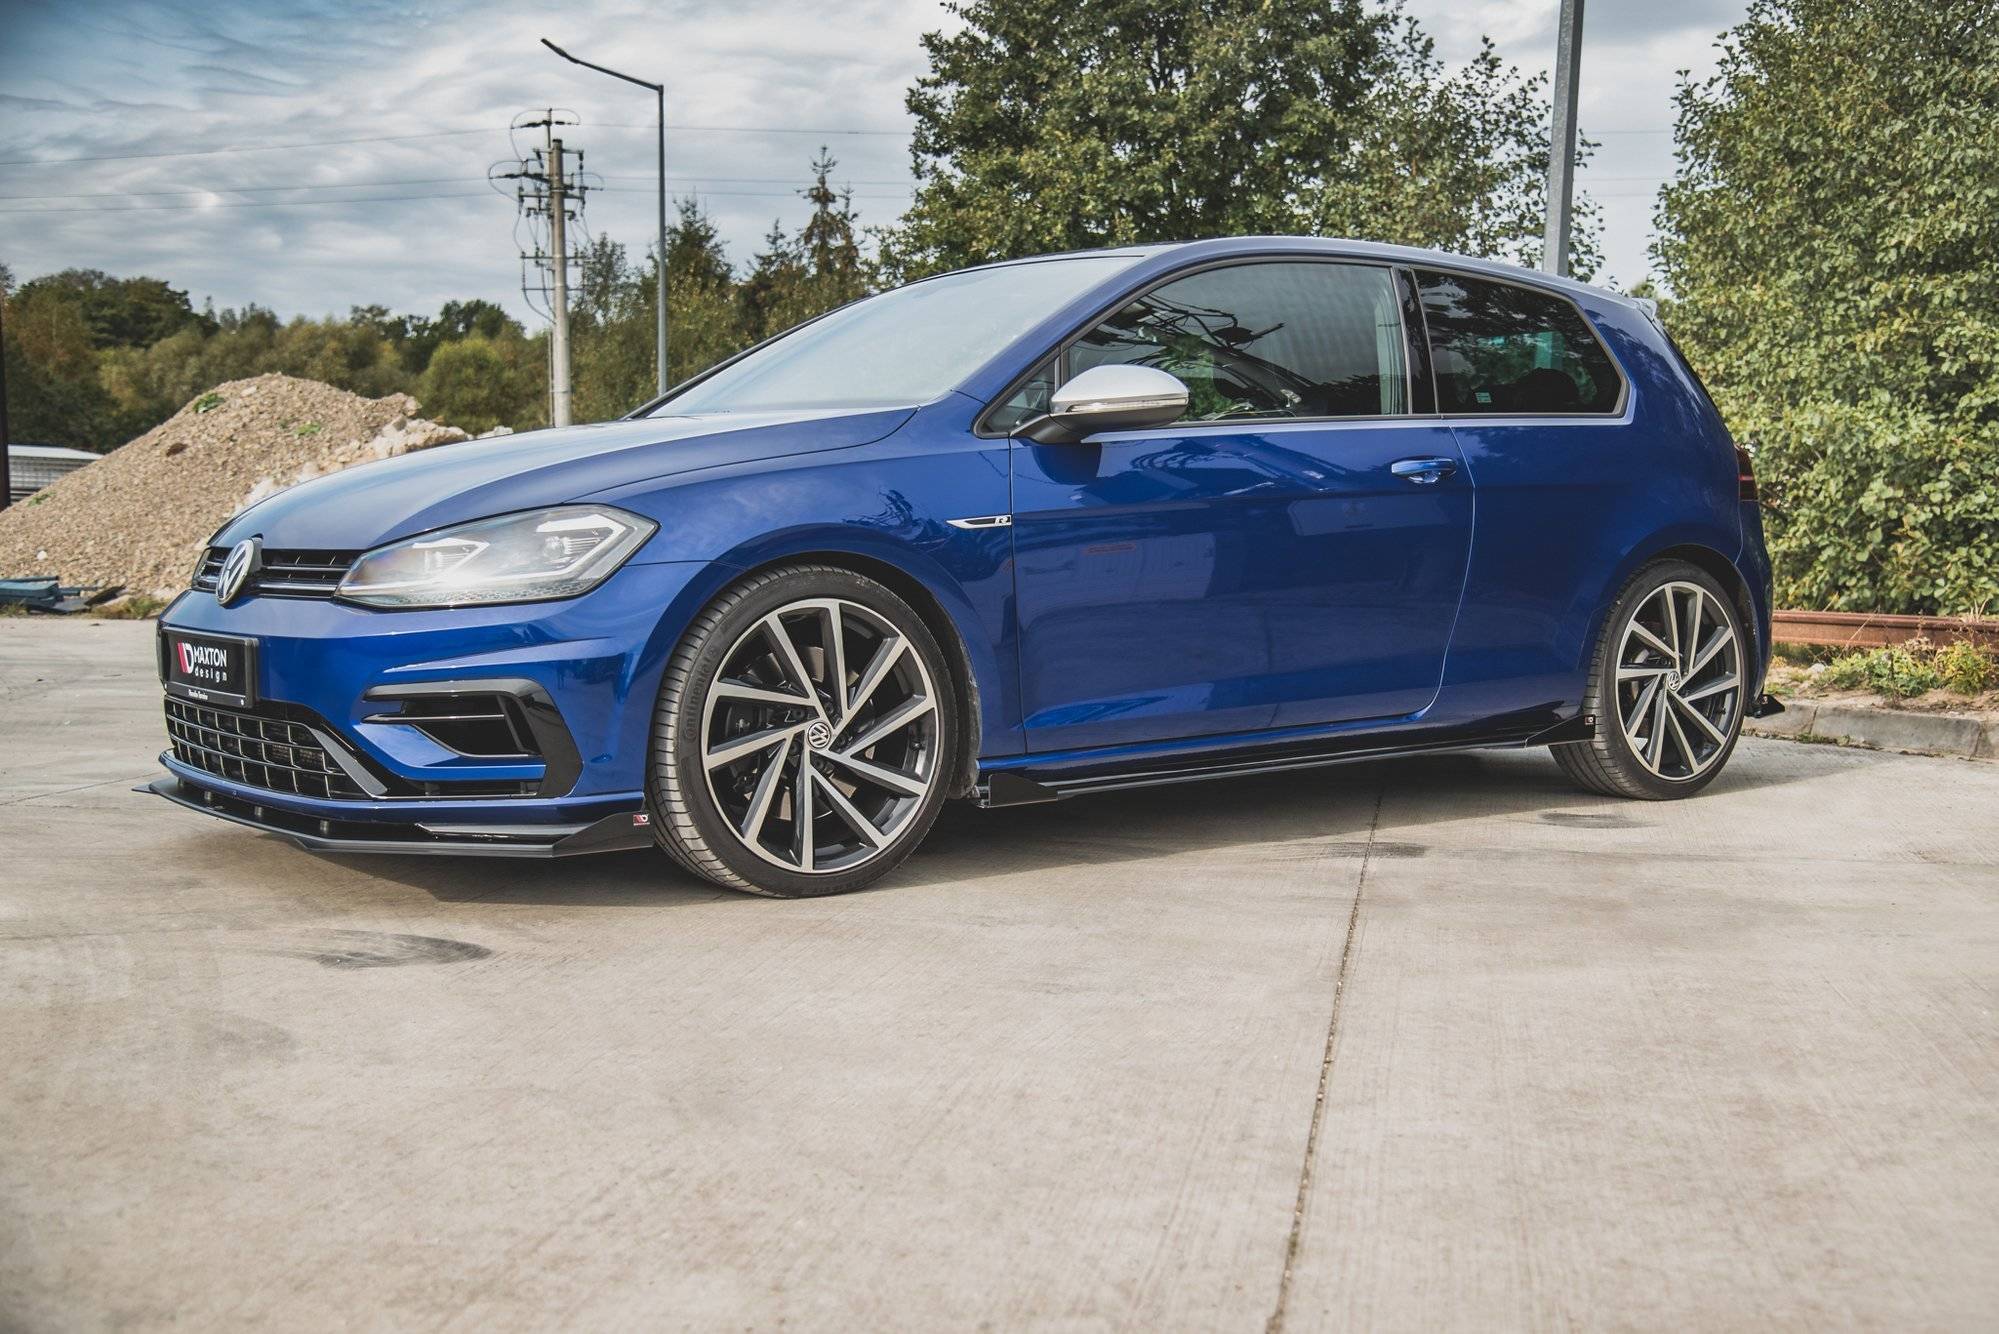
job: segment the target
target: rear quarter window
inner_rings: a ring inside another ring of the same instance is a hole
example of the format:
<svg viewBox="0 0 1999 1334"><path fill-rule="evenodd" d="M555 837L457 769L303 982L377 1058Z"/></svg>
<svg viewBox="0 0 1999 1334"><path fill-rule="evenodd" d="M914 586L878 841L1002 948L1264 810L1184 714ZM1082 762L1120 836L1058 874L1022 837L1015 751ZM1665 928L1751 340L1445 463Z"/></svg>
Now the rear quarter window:
<svg viewBox="0 0 1999 1334"><path fill-rule="evenodd" d="M1437 385L1439 412L1448 415L1513 414L1553 415L1614 413L1619 407L1623 385L1613 360L1575 306L1563 299L1533 289L1451 273L1417 271L1418 282Z"/></svg>

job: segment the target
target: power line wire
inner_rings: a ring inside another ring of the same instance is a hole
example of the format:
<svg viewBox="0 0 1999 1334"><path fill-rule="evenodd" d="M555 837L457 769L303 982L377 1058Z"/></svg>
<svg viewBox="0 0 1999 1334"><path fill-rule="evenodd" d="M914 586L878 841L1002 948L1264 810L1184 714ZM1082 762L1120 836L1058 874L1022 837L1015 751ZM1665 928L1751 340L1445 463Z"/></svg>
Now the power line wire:
<svg viewBox="0 0 1999 1334"><path fill-rule="evenodd" d="M454 176L450 177L346 182L255 185L222 185L190 189L171 190L56 193L25 195L0 195L0 202L69 199L113 199L241 193L298 190L333 190L399 187L413 185L471 183L483 181L484 177ZM696 185L706 182L733 184L785 184L794 177L669 176L669 184ZM859 180L842 182L842 186L909 186L907 180ZM613 174L599 179L616 180L655 181L655 176ZM799 186L799 193L810 187Z"/></svg>
<svg viewBox="0 0 1999 1334"><path fill-rule="evenodd" d="M172 158L407 141L456 136L505 133L496 127L480 128L275 144L240 144L197 150L34 159L0 160L0 167L53 165ZM836 136L883 136L908 137L908 131L840 127L728 126L667 123L668 130L684 132L809 134ZM655 124L604 123L591 128L656 129Z"/></svg>
<svg viewBox="0 0 1999 1334"><path fill-rule="evenodd" d="M240 152L254 152L402 141L477 134L499 134L505 131L496 127L486 127L479 129L437 131L418 134L361 137L348 139L257 145L234 145L200 150L58 158L26 159L0 161L0 166L32 166L221 155Z"/></svg>
<svg viewBox="0 0 1999 1334"><path fill-rule="evenodd" d="M47 215L109 213L136 211L205 211L246 208L318 207L433 200L488 199L492 197L490 190L458 193L428 193L358 198L279 201L223 201L207 203L153 203L116 206L68 206L53 208L0 208L0 214L20 215L43 214ZM698 190L691 193L704 196L779 198L799 198L797 191ZM855 200L902 200L908 196L904 194L853 194ZM597 187L601 192L651 194L649 190L632 187Z"/></svg>
<svg viewBox="0 0 1999 1334"><path fill-rule="evenodd" d="M904 129L846 128L805 126L799 127L760 125L714 125L680 124L668 122L666 128L670 131L728 133L821 134L839 136L879 136L908 138L911 131ZM591 124L590 128L610 128L655 131L657 123L626 123L602 122Z"/></svg>

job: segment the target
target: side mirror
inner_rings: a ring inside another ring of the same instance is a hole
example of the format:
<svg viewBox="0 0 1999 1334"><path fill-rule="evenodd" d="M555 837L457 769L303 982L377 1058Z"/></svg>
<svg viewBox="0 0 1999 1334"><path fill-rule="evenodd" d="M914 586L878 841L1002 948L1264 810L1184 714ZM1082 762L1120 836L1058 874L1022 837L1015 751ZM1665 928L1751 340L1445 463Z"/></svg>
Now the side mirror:
<svg viewBox="0 0 1999 1334"><path fill-rule="evenodd" d="M1188 387L1175 376L1155 368L1128 364L1105 364L1083 371L1053 393L1048 413L1025 424L1016 433L1039 444L1075 444L1101 431L1140 429L1169 424L1184 415L1189 401Z"/></svg>

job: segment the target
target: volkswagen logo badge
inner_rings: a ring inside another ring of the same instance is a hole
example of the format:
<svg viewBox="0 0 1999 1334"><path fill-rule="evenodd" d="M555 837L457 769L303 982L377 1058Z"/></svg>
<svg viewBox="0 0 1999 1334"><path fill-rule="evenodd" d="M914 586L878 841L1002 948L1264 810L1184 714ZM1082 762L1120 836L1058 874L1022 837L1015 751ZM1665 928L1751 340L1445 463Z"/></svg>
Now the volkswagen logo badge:
<svg viewBox="0 0 1999 1334"><path fill-rule="evenodd" d="M234 546L225 560L219 575L216 593L219 603L226 606L233 602L242 591L249 577L261 567L261 543L259 538L251 537Z"/></svg>
<svg viewBox="0 0 1999 1334"><path fill-rule="evenodd" d="M806 730L806 739L813 749L822 751L830 748L834 740L834 731L825 720L814 720Z"/></svg>

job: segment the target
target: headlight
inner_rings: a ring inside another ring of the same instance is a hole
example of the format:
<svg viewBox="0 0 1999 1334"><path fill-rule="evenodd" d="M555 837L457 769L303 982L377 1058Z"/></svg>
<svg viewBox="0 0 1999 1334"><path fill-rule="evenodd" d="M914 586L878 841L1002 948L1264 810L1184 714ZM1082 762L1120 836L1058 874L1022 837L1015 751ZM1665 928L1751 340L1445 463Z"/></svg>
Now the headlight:
<svg viewBox="0 0 1999 1334"><path fill-rule="evenodd" d="M658 528L654 521L610 507L582 505L513 514L439 530L370 551L358 559L339 584L336 596L347 601L385 607L438 607L560 599L580 595L606 579Z"/></svg>

